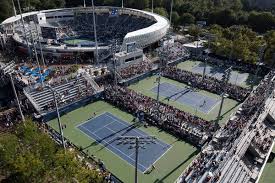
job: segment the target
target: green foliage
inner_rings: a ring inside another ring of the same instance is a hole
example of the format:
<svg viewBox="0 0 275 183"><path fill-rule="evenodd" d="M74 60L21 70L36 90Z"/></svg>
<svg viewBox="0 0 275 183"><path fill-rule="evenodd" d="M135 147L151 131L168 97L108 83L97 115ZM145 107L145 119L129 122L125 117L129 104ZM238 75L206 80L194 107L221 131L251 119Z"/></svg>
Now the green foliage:
<svg viewBox="0 0 275 183"><path fill-rule="evenodd" d="M274 67L275 62L274 58L275 60L275 31L269 31L269 33L268 31L264 37L265 41L266 39L267 47L264 55L264 59L266 63Z"/></svg>
<svg viewBox="0 0 275 183"><path fill-rule="evenodd" d="M155 8L154 11L154 13L161 15L165 17L168 17L168 11L167 13L166 9L162 8Z"/></svg>
<svg viewBox="0 0 275 183"><path fill-rule="evenodd" d="M227 28L223 28L219 26L216 25L211 27L209 31L213 34L215 35L215 39L212 41L210 45L212 50L215 54L229 58L235 59L239 59L245 62L256 63L258 59L258 55L260 47L264 44L264 40L261 37L257 36L257 34L247 27L239 26L238 27L234 26Z"/></svg>
<svg viewBox="0 0 275 183"><path fill-rule="evenodd" d="M0 3L0 22L1 22L7 18L14 15L12 5L10 0L1 0Z"/></svg>
<svg viewBox="0 0 275 183"><path fill-rule="evenodd" d="M195 23L195 18L192 14L188 13L184 13L180 16L179 23L181 25L191 24Z"/></svg>
<svg viewBox="0 0 275 183"><path fill-rule="evenodd" d="M76 153L69 151L65 153L45 134L41 132L31 120L27 120L26 124L19 124L16 128L14 133L5 133L0 135L0 165L1 169L0 173L6 177L8 182L72 182L76 180L80 182L103 182L103 180L95 171L86 169L76 158Z"/></svg>
<svg viewBox="0 0 275 183"><path fill-rule="evenodd" d="M274 15L273 15L269 12L261 12L261 13L253 11L253 12L250 13L248 17L248 23L255 31L263 33L267 31L267 30L271 30L275 25L275 19Z"/></svg>
<svg viewBox="0 0 275 183"><path fill-rule="evenodd" d="M202 30L199 26L193 25L191 25L188 30L189 34L195 38L195 39L199 39L198 38L202 32Z"/></svg>

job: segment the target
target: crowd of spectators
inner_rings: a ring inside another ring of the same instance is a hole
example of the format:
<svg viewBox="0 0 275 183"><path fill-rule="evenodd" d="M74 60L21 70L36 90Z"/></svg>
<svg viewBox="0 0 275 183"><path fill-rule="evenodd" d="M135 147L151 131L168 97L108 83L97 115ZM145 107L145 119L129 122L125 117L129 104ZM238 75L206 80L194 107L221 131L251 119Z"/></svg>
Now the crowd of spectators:
<svg viewBox="0 0 275 183"><path fill-rule="evenodd" d="M200 89L207 90L213 93L220 94L223 92L229 95L229 97L233 99L241 102L244 101L247 96L250 92L250 90L246 88L243 88L239 86L228 83L221 82L221 81L213 77L207 76L203 79L203 76L199 74L179 69L180 68L172 67L166 67L163 72L163 76L167 77L171 79L176 80L180 82L183 82L192 86Z"/></svg>
<svg viewBox="0 0 275 183"><path fill-rule="evenodd" d="M12 108L6 109L2 108L1 110L0 108L0 131L2 130L13 126L13 124L20 120L20 117L18 115L17 109L13 107Z"/></svg>
<svg viewBox="0 0 275 183"><path fill-rule="evenodd" d="M135 31L152 25L155 21L148 19L132 15L131 16L124 14L119 15L119 14L111 16L109 13L101 13L99 14L95 14L97 22L96 21L97 33L97 38L99 45L109 43L112 40L116 38L120 45L127 33ZM58 22L58 27L64 27L64 29L60 29L59 34L61 39L66 38L81 37L85 37L94 40L93 33L94 30L93 25L93 13L79 13L72 19L62 20Z"/></svg>
<svg viewBox="0 0 275 183"><path fill-rule="evenodd" d="M254 144L261 152L266 153L270 147L272 140L269 135L265 136L267 133L266 129L261 130L252 126L257 120L260 114L264 112L264 105L268 96L270 96L271 90L275 87L275 82L273 79L275 76L275 72L271 71L261 82L257 88L250 94L239 109L234 118L230 119L223 128L220 129L217 134L221 134L221 138L210 141L206 150L201 153L190 165L188 169L184 173L182 179L184 183L188 178L193 177L198 179L207 171L215 172L213 177L210 179L217 181L216 178L219 178L220 173L218 167L225 164L221 162L226 158L231 158L236 152L236 144L234 143L237 139L242 138L241 133L248 133L249 130L253 130L257 131L256 134L252 140L252 144ZM221 159L217 162L216 153L220 154ZM205 153L210 154L210 156L205 156ZM205 166L208 162L211 166ZM232 152L228 153L224 154L224 152ZM247 128L250 126L251 128Z"/></svg>
<svg viewBox="0 0 275 183"><path fill-rule="evenodd" d="M255 147L263 153L267 153L272 143L272 138L270 136L270 132L269 132L270 130L266 128L262 129L260 129L257 131L255 136L252 141L252 145L253 143Z"/></svg>
<svg viewBox="0 0 275 183"><path fill-rule="evenodd" d="M258 73L260 76L264 76L268 73L269 69L263 65L251 64L236 60L229 60L226 58L219 57L215 55L210 54L209 56L206 55L194 56L192 59L200 61L204 61L207 60L207 63L221 67L226 68L232 67L235 70L241 71L242 72L255 74L255 70L256 72L258 69Z"/></svg>
<svg viewBox="0 0 275 183"><path fill-rule="evenodd" d="M142 112L147 122L148 122L156 126L176 135L183 137L196 145L201 145L217 130L217 126L213 123L208 122L200 118L179 110L174 107L161 103L154 99L140 94L130 89L118 86L108 86L105 90L105 99L110 102L116 106L133 114L136 114Z"/></svg>
<svg viewBox="0 0 275 183"><path fill-rule="evenodd" d="M190 54L189 55L189 51L185 48L183 44L178 42L174 42L176 43L168 43L158 48L157 49L158 55L164 57L166 61L167 59L169 64L170 63L174 61L176 61L180 59L188 58Z"/></svg>
<svg viewBox="0 0 275 183"><path fill-rule="evenodd" d="M153 64L147 61L144 61L140 63L135 63L130 65L130 66L123 68L118 72L119 74L122 78L123 79L128 79L141 74L151 71L153 67Z"/></svg>

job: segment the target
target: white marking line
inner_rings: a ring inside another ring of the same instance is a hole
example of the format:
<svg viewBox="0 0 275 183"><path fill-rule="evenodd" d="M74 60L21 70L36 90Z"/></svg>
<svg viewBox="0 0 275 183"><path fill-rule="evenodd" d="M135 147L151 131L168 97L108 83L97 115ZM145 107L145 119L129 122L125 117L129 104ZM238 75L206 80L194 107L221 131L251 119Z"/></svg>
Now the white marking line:
<svg viewBox="0 0 275 183"><path fill-rule="evenodd" d="M108 148L104 148L106 149L113 154L122 160L126 162L128 163L126 164L129 164L131 166L135 168L136 167L121 157L117 154L112 151ZM92 139L98 143L96 140L81 130L82 129L76 128L78 130L85 135L90 139ZM104 144L99 143L100 145L104 147ZM138 172L139 170L142 174L143 173L145 172L141 172L138 168Z"/></svg>
<svg viewBox="0 0 275 183"><path fill-rule="evenodd" d="M172 147L170 144L170 148L166 150L163 154L156 159L151 165L153 165L166 154L168 153L168 152ZM147 170L151 167L148 167L143 173L147 171L149 171Z"/></svg>
<svg viewBox="0 0 275 183"><path fill-rule="evenodd" d="M170 145L158 139L156 140L160 141L158 142L157 143L163 147L166 147L170 146ZM147 135L148 134L142 131L144 134L143 134L136 129L134 129L132 130L143 136ZM119 121L113 117L112 116L108 116L110 117L114 120L115 120L126 127L128 127L128 126L120 121ZM163 142L161 143L165 144L169 146L165 146L159 143L160 142Z"/></svg>
<svg viewBox="0 0 275 183"><path fill-rule="evenodd" d="M213 108L214 109L219 103L220 105L221 99L220 100L218 99L217 98L218 102L216 102L216 104L212 106L212 108L208 111L207 115L208 114L211 112L212 112Z"/></svg>
<svg viewBox="0 0 275 183"><path fill-rule="evenodd" d="M219 104L221 100L219 99L215 99L215 101L217 101L214 106L213 104L212 106L209 111L208 109L208 112L203 112L205 111L200 110L200 106L198 109L199 111L205 114L209 114L217 105L218 104ZM208 97L209 98L213 99L214 98ZM206 97L207 97L207 96L206 95Z"/></svg>
<svg viewBox="0 0 275 183"><path fill-rule="evenodd" d="M178 100L175 100L171 99L181 105L186 105L192 108L196 109L196 107L191 105L188 103L179 102ZM201 110L199 109L201 108L197 108L198 110L199 111L205 114L209 114L217 105L217 104L221 102L217 102L210 110L207 111L209 112L205 112ZM213 98L206 95L199 93L197 94L201 96L200 98L201 98L200 102L203 99L208 98L213 99ZM187 88L175 85L176 84L173 84L166 82L163 83L167 83L170 85L172 85L178 88L182 88L187 89ZM169 89L165 90L166 91L171 91L171 89L167 88ZM150 91L154 88L156 87L153 87ZM196 92L191 91L191 92L196 93ZM162 96L163 97L167 98L168 97ZM219 100L214 98L216 100L221 101ZM201 91L205 91L207 90L203 90ZM183 97L182 95L180 98ZM162 82L161 84L163 84ZM187 84L186 86L188 86ZM210 91L209 93L211 93Z"/></svg>
<svg viewBox="0 0 275 183"><path fill-rule="evenodd" d="M162 155L157 158L151 165L153 165L163 156L174 146L167 144L167 146L165 146L159 143L160 142L161 142L165 144L167 143L160 141L162 140L157 139L159 142L157 142L159 145L166 149L166 151L163 152ZM128 126L123 123L119 121L118 121L111 116L108 117L111 117L112 118L121 124L125 126ZM133 130L135 131L142 135L144 135L139 132L140 131L136 131L136 129ZM151 166L149 166L143 173L147 171L150 167ZM133 155L135 152L134 152L129 155L129 156ZM108 129L114 132L114 131L110 129L107 127ZM170 147L167 149L166 148L166 147ZM129 157L129 158L133 159L130 157ZM106 114L108 115L108 113Z"/></svg>
<svg viewBox="0 0 275 183"><path fill-rule="evenodd" d="M78 127L81 126L86 123L90 122L95 119L97 119L97 118L102 116L102 115L106 113L105 111L104 113L102 113L97 116L93 118L91 118L81 123L74 127Z"/></svg>
<svg viewBox="0 0 275 183"><path fill-rule="evenodd" d="M117 150L130 159L134 162L136 161L130 157L126 154L117 148L115 147L111 144L110 144L104 140L101 141L107 143L108 147L110 145L112 147ZM88 129L84 127L82 127L91 133L92 134L99 138L100 138L100 137L92 132ZM138 162L139 165L146 169L146 167L139 163ZM113 153L115 153L114 151Z"/></svg>

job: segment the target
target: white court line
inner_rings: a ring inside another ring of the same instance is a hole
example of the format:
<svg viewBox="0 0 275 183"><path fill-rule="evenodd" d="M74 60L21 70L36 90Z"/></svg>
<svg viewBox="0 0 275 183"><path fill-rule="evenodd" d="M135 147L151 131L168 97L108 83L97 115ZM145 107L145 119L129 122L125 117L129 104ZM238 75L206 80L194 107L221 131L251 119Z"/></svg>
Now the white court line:
<svg viewBox="0 0 275 183"><path fill-rule="evenodd" d="M122 160L126 162L128 163L126 164L128 164L134 168L136 167L121 157L117 154L112 151L108 148L104 148L106 149L113 154ZM102 144L97 141L93 138L81 130L82 129L76 128L78 130L85 135L90 139L93 139L94 140L102 146L104 147L104 144ZM139 172L143 173L145 172L142 172L138 169Z"/></svg>
<svg viewBox="0 0 275 183"><path fill-rule="evenodd" d="M106 113L105 111L104 113L102 113L93 118L91 118L81 123L74 127L78 127L84 125L86 123L91 122L91 120L95 119L102 116L102 115Z"/></svg>
<svg viewBox="0 0 275 183"><path fill-rule="evenodd" d="M151 165L153 165L166 154L168 153L168 152L173 146L170 145L170 148L166 150L163 154L156 159ZM151 167L148 167L143 173L147 171L149 171L147 170Z"/></svg>
<svg viewBox="0 0 275 183"><path fill-rule="evenodd" d="M114 120L115 120L121 124L127 127L129 126L125 124L120 121L119 121L113 117L112 116L108 116L110 117ZM139 134L143 136L147 135L148 134L139 129L141 131L146 134L143 134L136 129L132 130L135 131ZM163 140L157 139L158 141L170 146L172 146L167 143L162 141ZM157 143L163 147L167 147L163 145L161 145L163 144Z"/></svg>
<svg viewBox="0 0 275 183"><path fill-rule="evenodd" d="M136 161L130 157L120 150L112 145L113 144L110 144L104 140L101 140L104 142L108 144L106 145L109 145L120 152L124 155L129 158L134 162ZM100 137L92 132L88 129L84 127L85 129L97 137L100 138ZM139 163L138 162L139 165L146 169L146 167ZM115 155L116 153L112 151Z"/></svg>
<svg viewBox="0 0 275 183"><path fill-rule="evenodd" d="M96 133L109 125L115 122L116 121L112 121L112 122L107 124L93 132L94 133Z"/></svg>
<svg viewBox="0 0 275 183"><path fill-rule="evenodd" d="M162 156L160 156L150 165L153 165L168 152L173 146L164 142L161 141L162 140L157 139L159 142L156 142L161 146L167 150L164 151L165 152L160 155ZM118 121L111 116L108 116L112 118L123 125L127 127L128 126L123 123L119 121ZM163 143L167 145L169 146L165 146L159 143L160 142L162 142ZM134 152L130 154L129 157L130 158L132 159L130 156L134 154L136 152ZM150 166L143 172L143 173L147 171L150 167ZM140 132L135 129L134 130L140 134L141 134ZM114 132L113 130L107 127L106 128ZM170 147L167 149L166 148L166 147ZM109 143L111 141L110 139Z"/></svg>
<svg viewBox="0 0 275 183"><path fill-rule="evenodd" d="M158 157L151 165L153 165L162 157L172 148L172 145L166 144L170 146L168 149L167 148L165 152L161 154L162 155ZM131 160L132 159L131 156L136 153L134 152L132 153L128 156ZM108 128L107 126L106 128L114 132L116 131L113 131L114 130ZM150 167L150 166L143 172L143 173L147 171ZM160 144L163 148L165 146L163 146ZM110 140L109 142L113 140L114 139ZM144 165L143 167L145 168Z"/></svg>

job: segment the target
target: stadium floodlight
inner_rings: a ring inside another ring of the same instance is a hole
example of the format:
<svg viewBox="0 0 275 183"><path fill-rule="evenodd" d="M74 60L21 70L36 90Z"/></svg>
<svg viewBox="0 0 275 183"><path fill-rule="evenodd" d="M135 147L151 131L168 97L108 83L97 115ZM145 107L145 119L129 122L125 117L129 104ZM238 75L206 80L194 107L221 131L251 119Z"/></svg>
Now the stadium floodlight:
<svg viewBox="0 0 275 183"><path fill-rule="evenodd" d="M138 158L139 150L140 148L144 149L146 148L143 144L149 145L150 144L156 144L155 139L156 141L156 137L154 136L121 136L116 139L119 142L118 145L129 145L129 149L131 149L135 148L135 183L138 183L138 173L137 175L138 169Z"/></svg>
<svg viewBox="0 0 275 183"><path fill-rule="evenodd" d="M98 64L98 47L97 36L96 27L95 12L94 0L92 0L92 4L93 14L93 23L94 33L95 41L96 51L95 60L95 64Z"/></svg>
<svg viewBox="0 0 275 183"><path fill-rule="evenodd" d="M152 0L151 3L152 3L151 6L151 12L154 13L154 0Z"/></svg>
<svg viewBox="0 0 275 183"><path fill-rule="evenodd" d="M61 137L62 145L65 151L66 151L66 147L64 139L63 129L62 128L60 115L59 110L58 104L56 96L57 91L53 89L50 85L46 85L45 88L49 88L52 93L55 104L56 110L57 115L58 119L59 132Z"/></svg>
<svg viewBox="0 0 275 183"><path fill-rule="evenodd" d="M202 80L204 80L206 75L206 70L208 62L207 64L208 60L208 58L205 58L204 60L204 64L203 75Z"/></svg>
<svg viewBox="0 0 275 183"><path fill-rule="evenodd" d="M16 100L18 107L21 117L22 121L25 122L25 118L22 111L20 103L18 97L15 87L12 74L14 73L9 73L10 79L12 86L13 90Z"/></svg>
<svg viewBox="0 0 275 183"><path fill-rule="evenodd" d="M14 16L17 16L16 8L15 7L14 0L12 0L12 4L14 13Z"/></svg>
<svg viewBox="0 0 275 183"><path fill-rule="evenodd" d="M112 53L113 57L113 65L114 79L114 84L116 87L117 83L117 71L116 67L117 65L116 61L117 61L115 57L117 45L117 40L116 39L114 40L113 41L111 48Z"/></svg>
<svg viewBox="0 0 275 183"><path fill-rule="evenodd" d="M217 119L216 120L217 125L218 124L220 120L221 116L222 109L223 107L224 101L229 95L225 93L222 93L221 97L221 99L222 97L220 106L219 110Z"/></svg>
<svg viewBox="0 0 275 183"><path fill-rule="evenodd" d="M27 35L25 26L22 14L21 7L19 0L17 0L18 7L20 14L21 22L23 29L26 42L28 50L28 54L31 54L30 46L29 45Z"/></svg>
<svg viewBox="0 0 275 183"><path fill-rule="evenodd" d="M34 40L32 32L32 29L30 29L30 31L31 39L35 54L35 58L36 58L37 65L39 69L40 80L42 81L42 85L44 85L44 83L42 79L42 76L40 64L38 58L38 56L35 43Z"/></svg>
<svg viewBox="0 0 275 183"><path fill-rule="evenodd" d="M267 46L265 43L263 46L262 44L259 48L259 53L257 65L256 73L253 78L253 81L255 84L258 77L258 75L260 68L260 66L264 65L263 64L262 60L263 60L264 53L267 47ZM251 90L253 90L253 84L251 84Z"/></svg>
<svg viewBox="0 0 275 183"><path fill-rule="evenodd" d="M38 30L37 25L34 21L35 30L37 35L37 39L39 43L40 51L41 56L40 54L44 68L46 67L45 63L44 54L42 49L42 45L40 39L39 31Z"/></svg>
<svg viewBox="0 0 275 183"><path fill-rule="evenodd" d="M172 19L173 5L173 0L171 0L170 14L170 22L172 28Z"/></svg>

